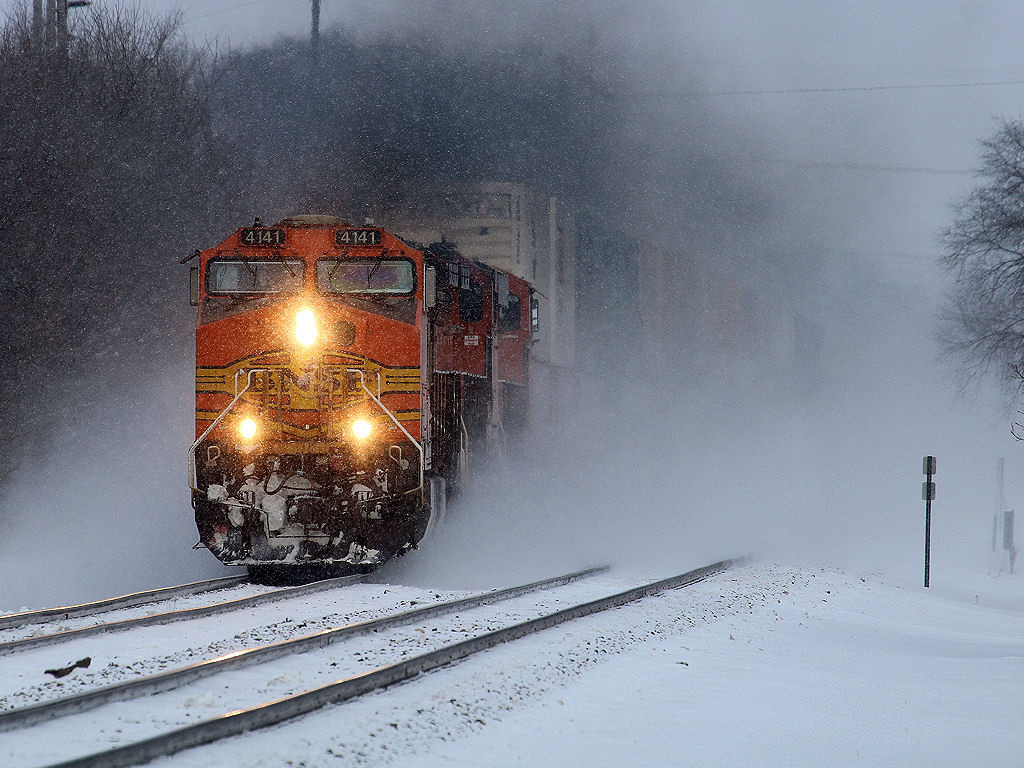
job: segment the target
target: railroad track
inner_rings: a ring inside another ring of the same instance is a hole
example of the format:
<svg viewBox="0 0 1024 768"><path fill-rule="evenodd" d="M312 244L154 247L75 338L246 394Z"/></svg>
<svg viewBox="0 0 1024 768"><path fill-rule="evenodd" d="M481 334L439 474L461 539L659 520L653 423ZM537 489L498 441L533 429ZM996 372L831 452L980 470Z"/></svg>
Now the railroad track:
<svg viewBox="0 0 1024 768"><path fill-rule="evenodd" d="M239 585L248 582L248 576L239 575L194 582L186 584L139 592L92 602L60 607L0 615L0 630L9 629L38 624L86 617L120 609L135 607L165 600L217 590Z"/></svg>
<svg viewBox="0 0 1024 768"><path fill-rule="evenodd" d="M62 768L113 768L139 764L258 728L280 723L335 703L343 702L449 664L476 653L575 619L622 605L660 592L693 584L726 569L732 563L723 561L689 572L555 610L545 609L541 615L452 643L325 684L289 694L270 703L237 710L223 716L202 721L87 756L56 764ZM375 635L389 629L417 624L422 633L424 622L435 617L456 614L582 580L606 570L601 568L580 571L549 579L436 604L241 651L171 671L0 714L0 730L28 729L114 702L169 691L216 673L264 663L295 653L303 653L364 635Z"/></svg>
<svg viewBox="0 0 1024 768"><path fill-rule="evenodd" d="M157 613L134 618L96 624L80 628L32 636L0 643L0 657L91 636L208 617L224 613L241 610L363 582L367 577L366 573L318 581L296 586L282 588L249 596L186 609Z"/></svg>

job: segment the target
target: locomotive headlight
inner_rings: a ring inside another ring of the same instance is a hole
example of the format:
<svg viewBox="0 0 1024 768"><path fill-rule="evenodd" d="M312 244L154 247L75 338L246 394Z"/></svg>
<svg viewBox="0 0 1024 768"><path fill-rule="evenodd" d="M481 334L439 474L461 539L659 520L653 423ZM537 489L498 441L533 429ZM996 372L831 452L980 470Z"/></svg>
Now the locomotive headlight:
<svg viewBox="0 0 1024 768"><path fill-rule="evenodd" d="M361 440L367 438L370 434L372 430L370 423L363 419L359 419L352 423L352 431L356 438Z"/></svg>
<svg viewBox="0 0 1024 768"><path fill-rule="evenodd" d="M296 316L296 337L299 343L305 346L311 346L315 341L317 337L317 327L314 313L309 309L301 309Z"/></svg>
<svg viewBox="0 0 1024 768"><path fill-rule="evenodd" d="M239 424L239 431L243 438L247 440L252 439L255 435L257 431L257 424L252 418L246 418Z"/></svg>

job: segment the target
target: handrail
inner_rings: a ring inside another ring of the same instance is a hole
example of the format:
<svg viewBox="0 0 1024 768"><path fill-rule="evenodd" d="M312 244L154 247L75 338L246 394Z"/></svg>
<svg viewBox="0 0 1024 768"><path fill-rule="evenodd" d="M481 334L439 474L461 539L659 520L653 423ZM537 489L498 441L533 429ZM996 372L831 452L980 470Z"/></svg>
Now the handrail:
<svg viewBox="0 0 1024 768"><path fill-rule="evenodd" d="M403 433L416 448L420 454L419 469L420 480L419 491L424 487L424 453L421 443L413 438L411 434L401 423L397 418L394 413L385 406L379 397L374 395L372 391L366 385L364 373L361 369L350 369L346 368L346 373L358 373L360 386L367 394Z"/></svg>
<svg viewBox="0 0 1024 768"><path fill-rule="evenodd" d="M252 377L254 373L270 373L271 369L252 369L248 371L246 386L241 391L237 391L238 383L238 377L242 370L236 371L235 380L236 395L229 405L218 415L210 425L195 441L189 449L189 474L190 488L194 491L199 491L195 454L197 447L211 432L252 386Z"/></svg>
<svg viewBox="0 0 1024 768"><path fill-rule="evenodd" d="M469 451L470 447L468 431L465 424L462 414L459 415L460 437L459 465L458 469L460 483L465 486L469 478Z"/></svg>
<svg viewBox="0 0 1024 768"><path fill-rule="evenodd" d="M199 492L197 471L195 455L199 445L232 409L253 385L253 373L270 373L272 369L262 368L248 370L245 388L238 391L238 378L243 370L236 371L235 380L236 395L226 408L219 414L209 426L195 441L189 449L189 471L190 489ZM411 434L397 418L382 402L379 395L375 395L366 385L364 372L360 369L346 368L346 373L358 373L360 386L366 393L403 433L416 448L420 455L419 468L419 491L424 487L424 455L423 448L420 442L413 438ZM378 372L378 388L380 385L380 378Z"/></svg>

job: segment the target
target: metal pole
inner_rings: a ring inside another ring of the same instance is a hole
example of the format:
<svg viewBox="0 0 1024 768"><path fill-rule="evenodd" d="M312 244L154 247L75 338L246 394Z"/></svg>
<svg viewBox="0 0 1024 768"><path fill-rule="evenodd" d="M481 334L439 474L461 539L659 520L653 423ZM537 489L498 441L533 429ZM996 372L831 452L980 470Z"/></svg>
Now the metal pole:
<svg viewBox="0 0 1024 768"><path fill-rule="evenodd" d="M1005 460L1001 456L997 461L997 471L996 475L997 483L997 490L996 509L993 518L992 548L992 552L997 552L997 535L1000 523L1000 517L1003 513L1005 509L1004 492L1004 472Z"/></svg>
<svg viewBox="0 0 1024 768"><path fill-rule="evenodd" d="M930 572L930 536L931 514L932 501L929 493L926 502L925 548L924 563L924 587L929 588ZM928 473L927 477L928 487L931 488L932 478L932 474Z"/></svg>
<svg viewBox="0 0 1024 768"><path fill-rule="evenodd" d="M48 49L54 49L56 40L56 26L57 0L46 0L45 42Z"/></svg>
<svg viewBox="0 0 1024 768"><path fill-rule="evenodd" d="M69 38L68 29L68 0L57 0L58 4L57 11L57 42L60 53L66 55L68 52L68 42Z"/></svg>
<svg viewBox="0 0 1024 768"><path fill-rule="evenodd" d="M37 51L41 49L43 38L43 0L33 0L33 9L31 35L33 47Z"/></svg>
<svg viewBox="0 0 1024 768"><path fill-rule="evenodd" d="M932 502L935 497L935 486L933 482L933 477L937 468L937 462L935 456L925 456L922 465L923 472L926 476L926 481L922 487L922 496L926 503L925 538L924 571L924 586L928 589L930 580L930 535Z"/></svg>
<svg viewBox="0 0 1024 768"><path fill-rule="evenodd" d="M549 341L549 352L550 364L553 370L556 365L562 363L559 321L559 311L561 304L558 281L560 249L558 222L558 198L552 195L549 199L548 244L548 303L549 309L547 334Z"/></svg>
<svg viewBox="0 0 1024 768"><path fill-rule="evenodd" d="M310 37L312 58L314 64L318 64L319 60L320 16L320 0L312 0L311 39Z"/></svg>

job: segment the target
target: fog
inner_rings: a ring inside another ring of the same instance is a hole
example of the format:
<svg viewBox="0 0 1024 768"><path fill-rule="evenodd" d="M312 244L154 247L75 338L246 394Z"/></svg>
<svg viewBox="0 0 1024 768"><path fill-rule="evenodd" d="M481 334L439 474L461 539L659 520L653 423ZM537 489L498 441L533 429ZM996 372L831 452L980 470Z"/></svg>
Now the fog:
<svg viewBox="0 0 1024 768"><path fill-rule="evenodd" d="M219 130L267 168L234 167L244 181L237 219L222 214L172 238L208 248L210 234L313 206L376 216L401 206L390 185L409 179L503 178L565 196L589 226L656 244L740 281L768 304L807 316L822 333L818 364L791 372L795 386L779 386L750 358L710 371L639 357L638 293L609 279L623 269L596 252L580 256L589 292L580 296L581 316L596 321L581 333L575 394L504 463L488 466L430 542L382 569L378 577L462 587L492 585L604 561L652 577L738 553L888 574L911 585L920 579L923 533L920 457L938 455L932 568L987 567L997 456L1007 456L1007 506L1024 493L1019 444L1011 437L1012 397L976 383L963 395L955 362L939 358L934 334L947 282L937 265L937 233L951 221L951 205L970 188L978 141L992 131L994 116L1015 117L1024 85L957 86L1020 79L1010 58L1022 26L1011 3L862 3L853 8L743 3L582 3L567 11L540 2L521 4L513 15L495 3L324 3L323 56L333 78L308 86L307 103L285 100L296 111L247 121L234 110L248 93L256 103L274 103L303 73L307 3L183 3L185 35L229 43L237 56L219 84ZM156 344L143 377L108 384L110 397L79 398L82 410L60 415L30 462L0 487L0 609L74 601L215 575L223 570L207 552L190 550L195 538L185 479L185 453L192 436L191 360L178 329ZM416 104L430 104L454 123L434 132ZM338 113L338 93L363 99L369 115ZM179 289L160 286L164 306L185 301L185 268ZM410 81L418 88L400 111L395 100ZM524 87L565 87L564 93L522 93ZM428 76L402 69L427 63ZM157 252L161 264L185 254Z"/></svg>
<svg viewBox="0 0 1024 768"><path fill-rule="evenodd" d="M602 399L569 430L570 436L610 434L600 449L579 450L580 441L555 433L527 459L494 473L467 499L456 505L439 541L388 567L403 579L420 578L430 584L490 586L541 571L608 561L628 572L650 577L741 553L770 560L882 573L908 586L921 583L925 508L921 496L921 456L938 455L938 498L933 504L932 573L954 573L963 568L987 569L995 486L995 456L1007 454L1007 499L1020 497L1020 478L1012 476L1014 441L996 411L970 406L933 381L944 374L927 343L916 350L900 338L877 337L871 350L847 350L818 395L800 402L765 402L749 391L688 394L675 418L665 418L659 407L641 399L616 409ZM904 312L891 319L914 323L913 312Z"/></svg>

